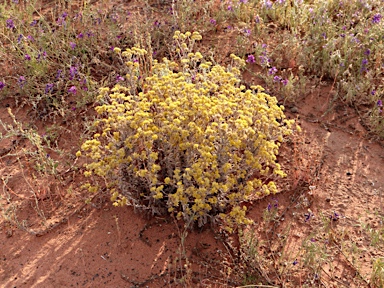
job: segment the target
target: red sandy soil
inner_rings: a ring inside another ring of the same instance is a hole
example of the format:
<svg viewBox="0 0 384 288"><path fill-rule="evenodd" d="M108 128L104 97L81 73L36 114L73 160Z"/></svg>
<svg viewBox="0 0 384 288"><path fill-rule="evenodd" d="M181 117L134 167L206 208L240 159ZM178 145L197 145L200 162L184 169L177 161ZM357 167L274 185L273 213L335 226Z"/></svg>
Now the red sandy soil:
<svg viewBox="0 0 384 288"><path fill-rule="evenodd" d="M1 207L4 217L0 219L0 279L1 287L170 287L191 285L195 287L234 287L236 279L220 274L222 259L220 255L225 254L226 249L216 228L210 227L188 233L185 243L185 250L189 260L191 275L187 275L180 243L182 224L165 217L146 218L129 208L114 208L106 196L101 194L94 196L90 204L84 204L85 195L81 194L81 171L65 173L63 165L59 165L59 175L39 178L32 168L28 167L23 156L19 160L6 154L1 157L0 172L2 176ZM286 108L291 117L298 117L304 132L294 142L283 144L281 161L290 176L282 184L283 193L268 197L249 206L249 216L257 223L262 223L262 214L268 204L278 200L281 216L277 233L290 225L287 245L294 251L308 235L321 228L320 214L331 215L336 211L341 218L333 224L341 231L345 231L342 240L352 242L362 251L361 256L362 273L370 273L372 259L384 255L370 246L367 239L359 234L356 224L361 222L370 223L371 227L381 226L379 215L383 214L382 199L384 180L382 176L384 151L380 143L369 139L354 110L345 106L335 106L324 116L329 107L324 104L330 93L330 88L323 88L319 94L306 97L298 106ZM348 260L336 251L329 251L334 254L332 275L350 287L358 287L355 283L356 275ZM59 144L69 151L75 149L78 140L61 132ZM3 140L0 149L6 149L11 146L13 155L29 145L25 142L12 145ZM10 122L6 106L11 103L6 99L0 104L1 121ZM20 122L29 119L21 109L15 115ZM304 222L306 211L313 211L314 217L310 221ZM339 287L339 283L330 279L327 287ZM265 239L265 231L256 228L256 234ZM184 277L192 281L184 285L181 280Z"/></svg>

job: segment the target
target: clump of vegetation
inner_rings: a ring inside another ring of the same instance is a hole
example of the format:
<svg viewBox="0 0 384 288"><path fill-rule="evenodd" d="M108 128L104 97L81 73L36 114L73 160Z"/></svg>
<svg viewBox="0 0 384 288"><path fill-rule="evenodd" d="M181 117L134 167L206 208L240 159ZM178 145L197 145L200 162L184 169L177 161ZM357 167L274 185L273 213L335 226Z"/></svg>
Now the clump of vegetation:
<svg viewBox="0 0 384 288"><path fill-rule="evenodd" d="M128 87L118 84L113 89L101 88L100 105L95 109L102 117L94 123L100 131L83 144L82 148L94 161L86 165L86 176L95 175L105 177L112 192L112 200L117 205L132 205L137 208L148 210L153 214L163 214L167 211L176 213L177 217L189 222L197 221L200 226L206 223L209 217L219 215L225 222L228 229L237 225L252 222L245 217L246 207L241 203L278 192L273 178L285 175L275 158L284 136L291 134L294 121L285 119L282 106L278 106L276 98L263 93L261 87L252 86L250 90L240 84L241 73L239 69L245 61L232 54L232 64L227 68L206 61L201 53L192 51L195 41L201 39L200 33L175 32L176 52L179 56L180 64L165 58L160 62L154 61L150 74L143 79L140 68L147 51L137 48L128 49L120 54L127 59L127 65L130 69ZM90 184L90 192L97 188ZM120 49L114 48L119 54Z"/></svg>

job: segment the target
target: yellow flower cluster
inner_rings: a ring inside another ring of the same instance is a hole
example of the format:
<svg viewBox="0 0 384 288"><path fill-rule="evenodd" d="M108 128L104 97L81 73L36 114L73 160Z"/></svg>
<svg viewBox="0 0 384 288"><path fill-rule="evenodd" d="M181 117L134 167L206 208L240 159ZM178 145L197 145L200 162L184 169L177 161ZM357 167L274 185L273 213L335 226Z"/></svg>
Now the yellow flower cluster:
<svg viewBox="0 0 384 288"><path fill-rule="evenodd" d="M205 60L201 53L192 51L193 42L202 38L197 32L184 34L177 31L174 38L178 46L179 64L166 58L160 63L154 60L151 75L143 79L142 92L135 95L132 88L118 85L111 89L101 88L99 99L103 104L95 109L101 117L94 124L100 131L82 145L82 150L94 161L86 165L85 176L97 175L105 179L111 192L111 200L118 205L127 204L156 213L172 212L186 220L195 220L202 226L211 217L218 215L230 226L250 223L246 216L246 208L239 205L243 202L256 199L277 191L275 183L269 181L275 177L285 175L276 159L282 138L291 133L293 121L284 119L283 107L278 107L276 98L262 92L263 88L256 86L248 90L240 84L240 69L245 61L232 54L233 64L228 69ZM128 57L127 65L132 65L136 76L141 66L130 59L146 54L143 49L133 48L125 51L117 50L124 57ZM89 184L88 189L94 191L96 187Z"/></svg>

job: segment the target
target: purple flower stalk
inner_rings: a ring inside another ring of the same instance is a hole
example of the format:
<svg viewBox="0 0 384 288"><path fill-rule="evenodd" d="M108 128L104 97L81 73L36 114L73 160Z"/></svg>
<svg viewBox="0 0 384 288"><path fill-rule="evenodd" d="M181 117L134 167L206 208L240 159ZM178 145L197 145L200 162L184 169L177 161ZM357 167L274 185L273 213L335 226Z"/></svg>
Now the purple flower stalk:
<svg viewBox="0 0 384 288"><path fill-rule="evenodd" d="M4 87L5 89L5 83L1 81L0 82L0 89L1 91Z"/></svg>
<svg viewBox="0 0 384 288"><path fill-rule="evenodd" d="M377 103L378 108L379 107L383 107L383 103L382 100L378 100ZM0 83L2 83L1 81Z"/></svg>
<svg viewBox="0 0 384 288"><path fill-rule="evenodd" d="M24 57L26 61L27 59L27 61L31 60L31 58L29 54L25 54L25 56Z"/></svg>

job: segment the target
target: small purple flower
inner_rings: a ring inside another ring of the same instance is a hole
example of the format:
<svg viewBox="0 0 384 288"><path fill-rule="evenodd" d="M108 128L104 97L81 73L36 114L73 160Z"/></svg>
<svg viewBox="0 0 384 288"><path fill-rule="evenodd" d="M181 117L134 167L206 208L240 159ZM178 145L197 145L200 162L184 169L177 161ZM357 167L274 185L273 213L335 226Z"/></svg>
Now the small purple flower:
<svg viewBox="0 0 384 288"><path fill-rule="evenodd" d="M254 55L250 54L251 55L248 55L246 62L249 63L255 63L255 59Z"/></svg>
<svg viewBox="0 0 384 288"><path fill-rule="evenodd" d="M292 264L295 265L299 264L298 263L298 260L296 258Z"/></svg>
<svg viewBox="0 0 384 288"><path fill-rule="evenodd" d="M116 81L117 82L124 81L125 80L122 76L118 75L117 74Z"/></svg>
<svg viewBox="0 0 384 288"><path fill-rule="evenodd" d="M383 107L383 104L382 100L378 100L377 103L378 108L379 107Z"/></svg>
<svg viewBox="0 0 384 288"><path fill-rule="evenodd" d="M310 220L313 215L310 211L309 213L305 213L304 215L305 217L304 221L307 222Z"/></svg>
<svg viewBox="0 0 384 288"><path fill-rule="evenodd" d="M84 38L84 34L83 33L79 33L77 36L77 38L81 39Z"/></svg>
<svg viewBox="0 0 384 288"><path fill-rule="evenodd" d="M33 26L31 27L36 26L37 22L37 20L33 20L30 24L30 26Z"/></svg>
<svg viewBox="0 0 384 288"><path fill-rule="evenodd" d="M233 7L230 5L228 5L227 10L229 11L233 11Z"/></svg>
<svg viewBox="0 0 384 288"><path fill-rule="evenodd" d="M332 215L330 217L331 220L336 221L339 219L340 215L336 212L334 211Z"/></svg>
<svg viewBox="0 0 384 288"><path fill-rule="evenodd" d="M267 207L268 213L271 209L272 207L273 206L269 203Z"/></svg>
<svg viewBox="0 0 384 288"><path fill-rule="evenodd" d="M21 34L17 37L17 42L20 43L24 36Z"/></svg>
<svg viewBox="0 0 384 288"><path fill-rule="evenodd" d="M154 26L158 28L160 27L160 21L156 20L154 23Z"/></svg>
<svg viewBox="0 0 384 288"><path fill-rule="evenodd" d="M273 75L278 71L276 67L273 67L269 69L268 73L271 75Z"/></svg>
<svg viewBox="0 0 384 288"><path fill-rule="evenodd" d="M371 50L369 49L368 49L363 53L368 56L369 55L371 54Z"/></svg>
<svg viewBox="0 0 384 288"><path fill-rule="evenodd" d="M260 23L260 18L257 14L255 17L255 21L257 24Z"/></svg>
<svg viewBox="0 0 384 288"><path fill-rule="evenodd" d="M26 83L26 78L24 76L20 76L18 80L18 85L19 83L20 88L23 88Z"/></svg>
<svg viewBox="0 0 384 288"><path fill-rule="evenodd" d="M264 5L267 9L271 9L273 4L270 0L266 0L264 4Z"/></svg>
<svg viewBox="0 0 384 288"><path fill-rule="evenodd" d="M57 74L56 78L59 79L61 78L62 71L60 68L57 72Z"/></svg>
<svg viewBox="0 0 384 288"><path fill-rule="evenodd" d="M322 37L325 39L327 39L327 36L325 32L323 34L322 32Z"/></svg>
<svg viewBox="0 0 384 288"><path fill-rule="evenodd" d="M34 36L28 35L27 37L28 41L29 39L32 43L35 39L32 37Z"/></svg>
<svg viewBox="0 0 384 288"><path fill-rule="evenodd" d="M26 59L24 60L30 61L31 60L31 56L29 54L25 54L24 58Z"/></svg>
<svg viewBox="0 0 384 288"><path fill-rule="evenodd" d="M274 199L275 203L274 204L274 208L276 208L277 210L278 206L278 200L276 199Z"/></svg>
<svg viewBox="0 0 384 288"><path fill-rule="evenodd" d="M70 70L69 71L70 75L69 79L72 80L73 80L73 79L78 73L78 69L74 66L70 66Z"/></svg>
<svg viewBox="0 0 384 288"><path fill-rule="evenodd" d="M76 45L76 43L72 42L69 43L69 44L72 49L75 49Z"/></svg>
<svg viewBox="0 0 384 288"><path fill-rule="evenodd" d="M71 86L68 91L69 93L76 94L77 93L77 89L76 86Z"/></svg>
<svg viewBox="0 0 384 288"><path fill-rule="evenodd" d="M247 0L239 0L239 3L241 3L245 4L249 1Z"/></svg>
<svg viewBox="0 0 384 288"><path fill-rule="evenodd" d="M47 94L53 91L54 84L53 83L50 83L46 84L45 90L45 94Z"/></svg>
<svg viewBox="0 0 384 288"><path fill-rule="evenodd" d="M288 83L288 79L285 79L281 80L281 83L284 85L282 86L286 86Z"/></svg>
<svg viewBox="0 0 384 288"><path fill-rule="evenodd" d="M262 45L262 49L266 49L267 48L267 44L263 43Z"/></svg>
<svg viewBox="0 0 384 288"><path fill-rule="evenodd" d="M361 72L367 71L366 65L368 64L368 60L367 59L363 59L362 62Z"/></svg>
<svg viewBox="0 0 384 288"><path fill-rule="evenodd" d="M7 19L6 22L6 27L10 29L16 28L15 27L14 23L12 19Z"/></svg>
<svg viewBox="0 0 384 288"><path fill-rule="evenodd" d="M214 19L210 19L210 23L214 25L216 25L216 20Z"/></svg>
<svg viewBox="0 0 384 288"><path fill-rule="evenodd" d="M382 15L380 14L375 14L372 19L372 23L374 24L378 24L380 21L382 17Z"/></svg>
<svg viewBox="0 0 384 288"><path fill-rule="evenodd" d="M249 29L244 29L244 32L247 37L249 37L251 34L251 30Z"/></svg>
<svg viewBox="0 0 384 288"><path fill-rule="evenodd" d="M273 81L275 82L279 82L283 79L279 76L274 76Z"/></svg>
<svg viewBox="0 0 384 288"><path fill-rule="evenodd" d="M86 34L89 39L91 37L95 35L94 34L92 31L87 31Z"/></svg>
<svg viewBox="0 0 384 288"><path fill-rule="evenodd" d="M0 82L0 90L4 89L5 87L5 83L1 81Z"/></svg>
<svg viewBox="0 0 384 288"><path fill-rule="evenodd" d="M374 96L376 92L377 91L373 89L370 93L373 97Z"/></svg>

